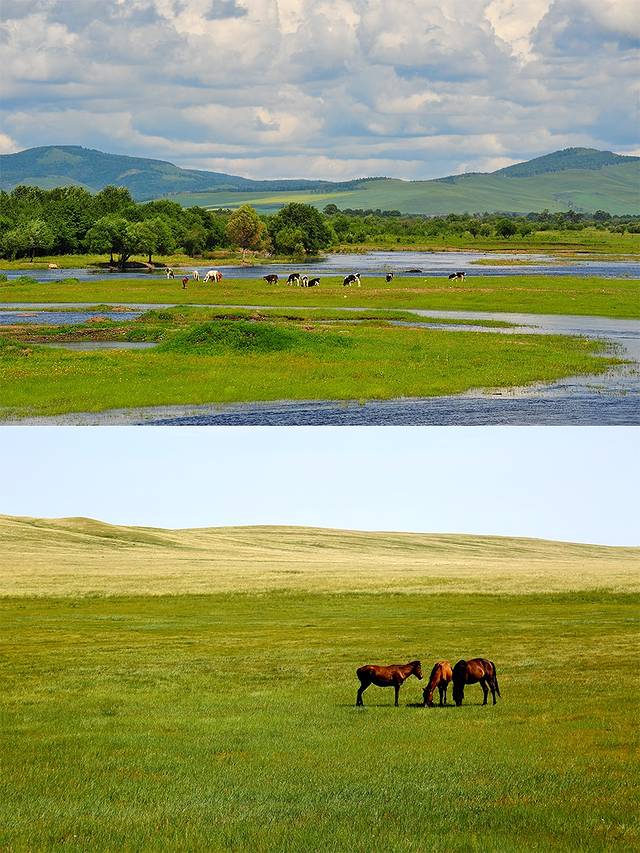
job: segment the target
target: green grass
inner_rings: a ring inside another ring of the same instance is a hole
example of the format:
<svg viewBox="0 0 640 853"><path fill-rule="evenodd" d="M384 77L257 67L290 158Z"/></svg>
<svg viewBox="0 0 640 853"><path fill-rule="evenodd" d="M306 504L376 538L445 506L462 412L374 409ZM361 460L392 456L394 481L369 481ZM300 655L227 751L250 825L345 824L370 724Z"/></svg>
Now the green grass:
<svg viewBox="0 0 640 853"><path fill-rule="evenodd" d="M636 750L637 670L630 664L636 651L638 596L578 592L574 594L525 596L289 594L43 599L2 599L0 609L3 626L0 845L5 850L247 850L416 851L630 850L638 847ZM427 672L434 660L486 655L496 662L503 699L496 707L480 707L480 688L468 687L462 708L418 708L423 684L411 678L402 689L399 709L392 706L393 692L372 687L365 693L365 709L355 709L355 668L362 663L421 659Z"/></svg>
<svg viewBox="0 0 640 853"><path fill-rule="evenodd" d="M578 337L513 335L395 327L375 322L362 324L310 322L223 320L174 325L171 312L158 312L155 322L120 324L127 339L162 341L157 350L76 352L48 349L18 340L25 332L0 336L0 417L8 418L144 406L291 399L381 399L406 396L432 396L459 393L472 388L515 386L572 375L602 373L618 360L603 356L605 344ZM114 339L116 324L90 324L89 338ZM67 339L82 340L82 329L66 327Z"/></svg>
<svg viewBox="0 0 640 853"><path fill-rule="evenodd" d="M478 275L461 282L451 282L446 278L396 278L392 285L386 285L380 277L364 277L362 288L343 288L339 277L323 277L321 287L310 289L268 285L260 279L226 279L215 287L193 282L184 291L179 282L162 279L115 279L104 281L28 284L0 283L0 304L14 302L154 303L283 306L300 308L313 306L343 309L347 307L403 309L411 308L559 314L592 315L640 319L640 280L607 279L592 277L522 275L493 277Z"/></svg>

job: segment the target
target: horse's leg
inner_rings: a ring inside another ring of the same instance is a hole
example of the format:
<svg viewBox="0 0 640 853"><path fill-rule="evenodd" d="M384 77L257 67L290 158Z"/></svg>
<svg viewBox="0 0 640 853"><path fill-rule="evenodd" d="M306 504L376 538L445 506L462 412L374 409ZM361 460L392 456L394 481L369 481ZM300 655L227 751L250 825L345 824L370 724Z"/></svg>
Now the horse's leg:
<svg viewBox="0 0 640 853"><path fill-rule="evenodd" d="M443 695L444 689L442 685L438 686L440 700L439 702L441 708L443 705Z"/></svg>
<svg viewBox="0 0 640 853"><path fill-rule="evenodd" d="M494 705L496 705L496 695L495 680L493 677L490 682L490 688L492 696L493 704Z"/></svg>
<svg viewBox="0 0 640 853"><path fill-rule="evenodd" d="M366 689L369 685L364 685L366 684L361 683L361 685L359 689L358 688L356 706L363 706L362 694Z"/></svg>
<svg viewBox="0 0 640 853"><path fill-rule="evenodd" d="M398 700L400 687L401 685L397 683L394 683L395 699L395 707L398 707Z"/></svg>
<svg viewBox="0 0 640 853"><path fill-rule="evenodd" d="M489 691L486 682L487 681L483 678L480 682L483 692L483 696L484 696L482 705L486 705L487 703L488 693Z"/></svg>

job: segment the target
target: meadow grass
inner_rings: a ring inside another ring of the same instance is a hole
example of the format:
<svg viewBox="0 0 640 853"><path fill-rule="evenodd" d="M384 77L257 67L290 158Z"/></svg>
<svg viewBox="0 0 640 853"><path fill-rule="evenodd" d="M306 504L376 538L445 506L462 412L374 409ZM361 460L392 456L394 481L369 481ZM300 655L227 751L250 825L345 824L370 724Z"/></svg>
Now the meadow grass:
<svg viewBox="0 0 640 853"><path fill-rule="evenodd" d="M390 326L378 323L337 323L252 322L242 319L195 323L173 332L159 324L128 326L127 339L162 341L157 349L78 352L50 349L22 342L9 331L0 337L0 417L7 418L145 406L292 399L330 399L353 400L435 396L459 393L478 387L508 387L580 374L598 375L620 361L604 355L606 344L577 337L449 331ZM91 338L113 338L114 326L92 323ZM79 340L80 331L67 328L67 335Z"/></svg>
<svg viewBox="0 0 640 853"><path fill-rule="evenodd" d="M3 626L0 845L5 850L248 850L413 851L632 850L640 843L636 810L637 672L630 664L636 649L638 597L600 593L524 596L314 594L273 592L268 594L2 599L0 607ZM468 687L462 708L420 708L422 683L410 678L400 693L400 708L393 708L393 691L368 688L364 709L354 708L357 665L420 658L427 672L434 660L480 655L495 660L502 694L497 706L481 707L480 687Z"/></svg>
<svg viewBox="0 0 640 853"><path fill-rule="evenodd" d="M23 302L136 303L201 304L242 306L307 308L311 306L338 309L347 307L401 309L418 308L422 309L590 315L640 319L640 280L606 279L594 277L524 275L494 277L478 275L461 282L451 282L446 278L396 278L390 286L380 277L364 277L362 288L343 288L341 277L323 277L321 287L310 289L268 285L260 279L226 279L214 286L191 282L184 291L179 281L168 281L163 278L141 279L116 279L79 282L15 283L11 281L0 284L0 303Z"/></svg>

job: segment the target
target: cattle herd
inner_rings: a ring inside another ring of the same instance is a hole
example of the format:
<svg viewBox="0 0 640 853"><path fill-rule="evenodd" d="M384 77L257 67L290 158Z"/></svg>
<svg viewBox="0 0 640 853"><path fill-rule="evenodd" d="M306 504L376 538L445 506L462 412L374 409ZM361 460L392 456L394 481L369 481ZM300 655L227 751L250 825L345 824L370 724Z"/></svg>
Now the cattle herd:
<svg viewBox="0 0 640 853"><path fill-rule="evenodd" d="M223 275L220 271L211 269L201 278L199 270L195 270L190 274L184 275L181 280L184 290L190 280L218 283L223 279ZM286 284L306 288L320 286L320 277L310 277L295 271L286 277ZM354 285L361 288L361 278L360 273L351 273L344 276L342 283L343 287L350 287ZM270 273L262 277L267 284L276 285L282 278L276 273ZM455 272L448 276L449 280L465 281L465 272ZM173 268L167 266L165 270L167 279L175 279L175 272ZM391 283L394 278L394 272L387 272L384 276L386 283Z"/></svg>
<svg viewBox="0 0 640 853"><path fill-rule="evenodd" d="M434 664L429 680L423 691L423 706L432 708L434 691L438 689L440 707L447 704L446 696L449 684L453 682L453 698L456 706L460 706L464 697L464 686L479 683L483 691L483 705L486 705L489 692L491 692L494 706L496 702L496 694L501 697L495 664L489 660L480 657L468 660L459 660L452 669L450 661L439 661ZM413 675L421 681L423 677L421 661L415 660L405 664L379 665L363 665L356 670L356 675L360 683L356 700L356 706L363 706L362 694L372 684L379 687L393 687L395 692L395 706L397 707L400 688L406 679Z"/></svg>

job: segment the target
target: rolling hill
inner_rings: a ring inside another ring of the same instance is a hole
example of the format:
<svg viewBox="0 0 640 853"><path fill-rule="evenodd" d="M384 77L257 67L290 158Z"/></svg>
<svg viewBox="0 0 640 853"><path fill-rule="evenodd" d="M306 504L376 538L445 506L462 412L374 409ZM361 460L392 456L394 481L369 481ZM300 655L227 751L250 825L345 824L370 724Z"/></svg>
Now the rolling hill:
<svg viewBox="0 0 640 853"><path fill-rule="evenodd" d="M602 589L631 591L640 587L640 548L621 548L492 536L347 531L299 527L238 527L174 530L112 525L86 518L48 519L0 516L0 596L106 594L110 595L288 591L327 592L474 592L512 594Z"/></svg>
<svg viewBox="0 0 640 853"><path fill-rule="evenodd" d="M0 188L10 189L19 184L37 185L46 188L74 183L95 192L108 184L126 186L138 201L170 196L185 206L234 207L248 202L263 212L273 211L290 201L303 201L320 208L332 202L341 209L350 208L397 210L406 213L435 215L451 213L497 211L524 213L546 209L554 211L572 209L589 213L599 209L615 214L640 213L640 158L584 148L569 148L489 173L471 173L424 181L408 181L391 178L366 178L340 183L326 181L286 180L257 181L222 173L183 169L165 161L108 154L76 146L48 146L0 156Z"/></svg>

